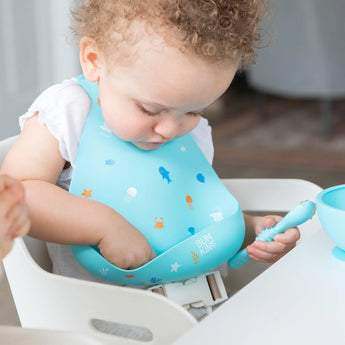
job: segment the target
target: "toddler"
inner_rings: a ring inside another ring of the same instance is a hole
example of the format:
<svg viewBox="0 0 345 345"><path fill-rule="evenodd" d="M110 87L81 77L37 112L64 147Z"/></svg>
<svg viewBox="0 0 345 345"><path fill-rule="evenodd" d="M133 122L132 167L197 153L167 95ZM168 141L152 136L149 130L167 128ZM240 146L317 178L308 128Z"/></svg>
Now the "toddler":
<svg viewBox="0 0 345 345"><path fill-rule="evenodd" d="M202 117L203 111L226 91L238 69L254 61L254 48L260 37L257 29L262 5L259 0L82 0L73 11L73 30L79 39L81 68L86 79L92 82L98 82L100 106L107 126L117 137L134 145L143 150L156 150L167 142L191 132L192 136L211 164L213 156L211 130L206 119ZM56 273L84 279L98 280L79 266L72 254L70 245L75 244L97 245L105 258L116 266L126 269L139 267L156 256L145 237L132 225L118 213L106 205L70 194L67 190L70 183L80 137L90 106L90 100L74 77L49 88L38 97L24 115L20 117L21 134L3 164L2 171L23 181L32 222L30 236L49 242L48 248ZM296 245L300 233L296 227L277 236L273 242L267 243L257 241L247 248L250 258L260 261L274 262ZM245 215L246 232L258 234L265 228L274 225L280 218L275 216L255 217Z"/></svg>
<svg viewBox="0 0 345 345"><path fill-rule="evenodd" d="M24 190L20 182L14 179L1 174L0 179L0 262L10 250L12 245L13 240L15 237L24 236L28 231L30 227L30 222L28 216L28 209L24 200Z"/></svg>

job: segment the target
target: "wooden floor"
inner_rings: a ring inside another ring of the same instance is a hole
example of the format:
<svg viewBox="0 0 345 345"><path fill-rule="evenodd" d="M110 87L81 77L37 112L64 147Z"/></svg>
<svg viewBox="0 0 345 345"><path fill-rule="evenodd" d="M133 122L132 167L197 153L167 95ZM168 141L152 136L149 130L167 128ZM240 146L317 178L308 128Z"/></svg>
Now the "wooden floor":
<svg viewBox="0 0 345 345"><path fill-rule="evenodd" d="M262 97L258 100L258 94L247 87L245 83L239 82L233 90L229 90L215 109L210 111L209 120L212 125L215 150L214 167L220 177L236 178L255 177L286 178L295 178L306 179L319 185L324 188L335 185L345 183L345 98L333 101L332 122L332 134L325 136L320 110L320 101L315 99L291 99L269 96L265 97L265 103L262 102Z"/></svg>

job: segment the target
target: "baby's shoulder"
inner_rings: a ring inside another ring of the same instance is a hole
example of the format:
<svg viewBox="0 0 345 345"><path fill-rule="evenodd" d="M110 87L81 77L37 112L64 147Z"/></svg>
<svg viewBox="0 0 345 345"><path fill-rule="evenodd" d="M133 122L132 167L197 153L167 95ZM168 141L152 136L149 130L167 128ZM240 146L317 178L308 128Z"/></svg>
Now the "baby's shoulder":
<svg viewBox="0 0 345 345"><path fill-rule="evenodd" d="M47 106L59 107L59 109L64 108L71 105L76 105L77 107L85 105L86 107L90 106L89 98L83 89L79 84L75 77L64 81L60 83L56 84L49 87L38 96L34 103L42 103Z"/></svg>
<svg viewBox="0 0 345 345"><path fill-rule="evenodd" d="M41 123L45 123L51 128L55 127L62 129L77 127L77 132L83 126L90 108L90 99L86 93L75 78L72 78L51 86L49 87L38 96L29 108L26 114L22 115L19 120L21 128L22 128L26 120L38 112Z"/></svg>
<svg viewBox="0 0 345 345"><path fill-rule="evenodd" d="M72 78L51 86L40 94L29 108L28 111L19 118L20 127L22 130L27 120L33 116L38 115L38 120L47 127L50 132L59 142L59 147L62 157L67 161L73 163L76 155L78 144L90 107L90 101L88 96L75 78Z"/></svg>
<svg viewBox="0 0 345 345"><path fill-rule="evenodd" d="M86 118L90 108L90 101L88 96L79 84L75 78L73 78L51 86L40 94L29 108L28 111L19 118L20 129L23 129L27 119L28 119L37 114L39 121L47 126L53 136L62 142L69 142L73 139L79 140Z"/></svg>

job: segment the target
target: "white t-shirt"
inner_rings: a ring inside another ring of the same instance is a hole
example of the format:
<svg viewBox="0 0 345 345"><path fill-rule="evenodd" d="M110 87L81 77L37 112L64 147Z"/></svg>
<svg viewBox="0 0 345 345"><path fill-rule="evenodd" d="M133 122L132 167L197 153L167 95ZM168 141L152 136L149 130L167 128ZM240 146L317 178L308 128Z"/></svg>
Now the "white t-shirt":
<svg viewBox="0 0 345 345"><path fill-rule="evenodd" d="M70 168L63 170L58 180L58 185L68 191L72 175L79 142L86 118L88 114L90 106L90 102L89 98L85 92L80 86L75 78L73 78L52 86L45 90L33 103L27 112L19 118L20 127L23 128L26 120L38 112L38 117L40 122L45 124L50 132L59 141L59 147L62 157L71 164ZM82 268L75 260L69 245L63 245L47 243L49 254L53 264L53 269L54 273L66 276L94 281L105 282L105 281L91 274ZM206 119L201 118L199 124L191 133L193 138L208 160L212 164L213 156L214 152L211 133L211 129Z"/></svg>

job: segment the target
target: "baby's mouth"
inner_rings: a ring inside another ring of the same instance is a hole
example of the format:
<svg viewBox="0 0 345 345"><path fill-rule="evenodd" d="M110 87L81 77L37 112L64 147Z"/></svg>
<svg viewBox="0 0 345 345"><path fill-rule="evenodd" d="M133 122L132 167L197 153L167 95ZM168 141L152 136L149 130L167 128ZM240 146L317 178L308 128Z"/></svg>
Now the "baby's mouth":
<svg viewBox="0 0 345 345"><path fill-rule="evenodd" d="M162 145L166 143L167 142L148 142L148 144L155 145Z"/></svg>

